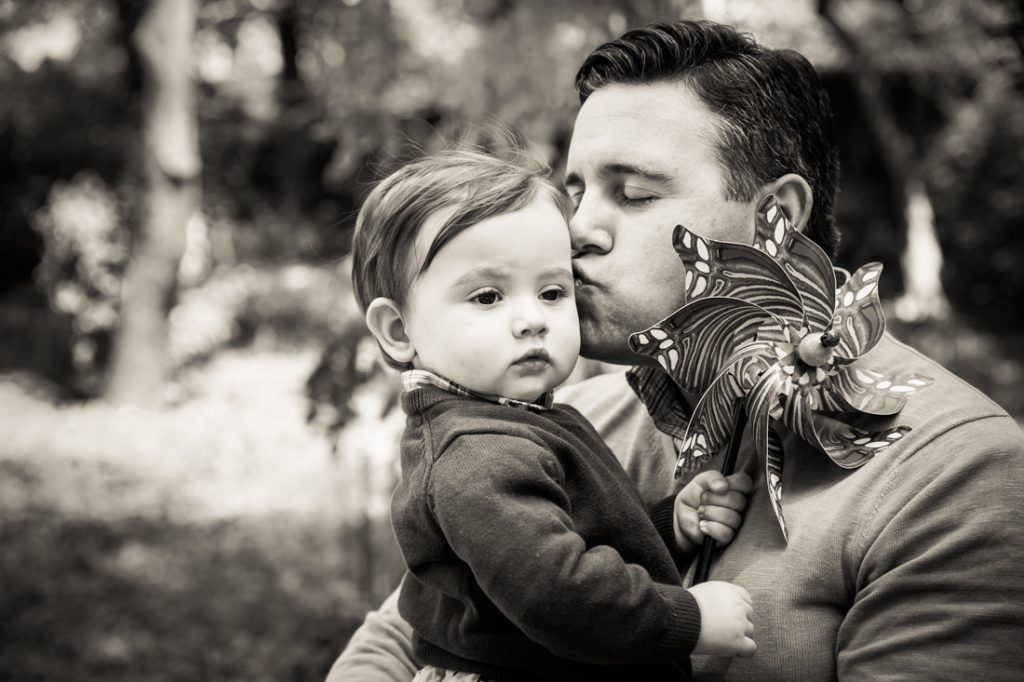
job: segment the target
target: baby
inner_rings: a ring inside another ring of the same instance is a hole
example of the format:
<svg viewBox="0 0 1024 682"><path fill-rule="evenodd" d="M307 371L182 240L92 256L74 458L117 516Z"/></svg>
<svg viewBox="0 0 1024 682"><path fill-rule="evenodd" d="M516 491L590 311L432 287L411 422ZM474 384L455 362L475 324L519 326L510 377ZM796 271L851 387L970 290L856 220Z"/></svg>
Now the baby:
<svg viewBox="0 0 1024 682"><path fill-rule="evenodd" d="M577 360L580 344L566 203L538 165L471 152L448 152L412 162L382 181L368 196L359 214L353 245L354 293L387 362L400 370L407 424L401 443L402 479L392 499L392 524L409 570L400 592L399 612L412 625L415 656L424 666L415 680L688 679L690 653L749 656L754 653L749 595L741 587L714 581L683 589L680 575L706 534L723 542L732 538L752 485L747 475L701 474L678 494L647 508L622 466L591 426L574 408L552 403L552 390L567 379Z"/></svg>

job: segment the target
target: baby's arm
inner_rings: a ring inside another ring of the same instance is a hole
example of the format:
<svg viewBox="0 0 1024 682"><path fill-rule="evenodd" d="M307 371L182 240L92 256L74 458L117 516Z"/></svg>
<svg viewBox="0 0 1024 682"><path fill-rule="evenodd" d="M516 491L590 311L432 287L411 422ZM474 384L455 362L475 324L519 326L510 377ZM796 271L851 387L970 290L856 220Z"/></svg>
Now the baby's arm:
<svg viewBox="0 0 1024 682"><path fill-rule="evenodd" d="M742 513L747 503L747 497L753 490L753 482L746 473L738 472L727 477L716 471L705 471L696 475L676 496L674 514L674 528L677 546L684 552L692 552L699 548L706 536L710 536L723 545L731 542L742 521Z"/></svg>
<svg viewBox="0 0 1024 682"><path fill-rule="evenodd" d="M597 664L636 663L684 659L694 648L700 631L700 613L695 596L680 585L656 583L642 566L626 562L615 548L604 545L588 547L573 525L561 464L551 452L527 439L491 434L460 435L434 463L428 490L436 520L455 554L471 568L473 577L491 602L529 637L560 657Z"/></svg>
<svg viewBox="0 0 1024 682"><path fill-rule="evenodd" d="M693 552L702 544L705 537L711 537L723 544L731 542L742 521L742 513L747 503L747 496L753 491L753 482L747 474L739 472L727 477L716 471L705 471L694 477L676 497L673 520L677 544L682 552ZM751 620L753 612L750 596L742 587L719 581L709 581L689 588L701 608L702 618L701 634L693 653L724 656L752 656L756 651Z"/></svg>

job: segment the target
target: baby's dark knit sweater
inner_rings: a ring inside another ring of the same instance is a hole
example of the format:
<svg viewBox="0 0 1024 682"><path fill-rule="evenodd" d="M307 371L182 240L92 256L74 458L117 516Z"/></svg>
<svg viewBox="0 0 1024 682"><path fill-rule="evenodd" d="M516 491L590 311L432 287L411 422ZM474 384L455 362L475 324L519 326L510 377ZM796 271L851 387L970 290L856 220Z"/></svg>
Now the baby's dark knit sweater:
<svg viewBox="0 0 1024 682"><path fill-rule="evenodd" d="M687 559L674 551L671 496L648 510L621 465L587 421L568 405L539 413L460 396L426 386L403 395L402 404L409 418L402 442L402 479L392 499L392 522L409 571L401 589L399 610L414 628L414 650L421 663L479 674L492 680L603 679L688 680L690 655L700 632L700 611L691 594L681 586L679 563Z"/></svg>

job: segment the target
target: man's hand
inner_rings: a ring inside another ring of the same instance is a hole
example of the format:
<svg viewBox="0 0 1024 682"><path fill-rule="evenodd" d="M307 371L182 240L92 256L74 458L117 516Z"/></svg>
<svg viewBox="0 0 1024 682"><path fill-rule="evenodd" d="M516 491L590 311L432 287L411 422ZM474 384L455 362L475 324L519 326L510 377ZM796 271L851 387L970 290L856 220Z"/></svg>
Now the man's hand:
<svg viewBox="0 0 1024 682"><path fill-rule="evenodd" d="M699 637L693 653L706 655L752 657L758 648L752 637L754 628L752 623L753 609L750 596L746 590L739 586L720 581L710 581L693 586L689 590L697 602L701 613L701 625Z"/></svg>
<svg viewBox="0 0 1024 682"><path fill-rule="evenodd" d="M674 509L674 528L676 541L680 549L685 552L693 551L702 544L704 537L709 536L723 544L731 542L742 521L742 512L747 504L747 497L753 490L753 482L747 474L739 472L726 477L716 471L705 471L695 476L676 497Z"/></svg>

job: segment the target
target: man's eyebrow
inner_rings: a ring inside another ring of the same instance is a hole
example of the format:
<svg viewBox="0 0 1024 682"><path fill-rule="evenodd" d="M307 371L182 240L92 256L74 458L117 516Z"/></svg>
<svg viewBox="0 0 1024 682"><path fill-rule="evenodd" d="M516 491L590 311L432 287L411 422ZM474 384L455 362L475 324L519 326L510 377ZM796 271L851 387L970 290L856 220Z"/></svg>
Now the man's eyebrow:
<svg viewBox="0 0 1024 682"><path fill-rule="evenodd" d="M657 183L666 184L672 182L672 177L667 174L627 163L612 163L603 165L600 169L600 174L604 176L615 175L634 175Z"/></svg>
<svg viewBox="0 0 1024 682"><path fill-rule="evenodd" d="M649 181L661 184L670 184L673 179L670 175L631 164L625 163L611 163L600 166L599 175L605 177L620 175L629 175L636 176ZM572 172L566 176L563 184L566 188L582 186L584 182L579 174Z"/></svg>

